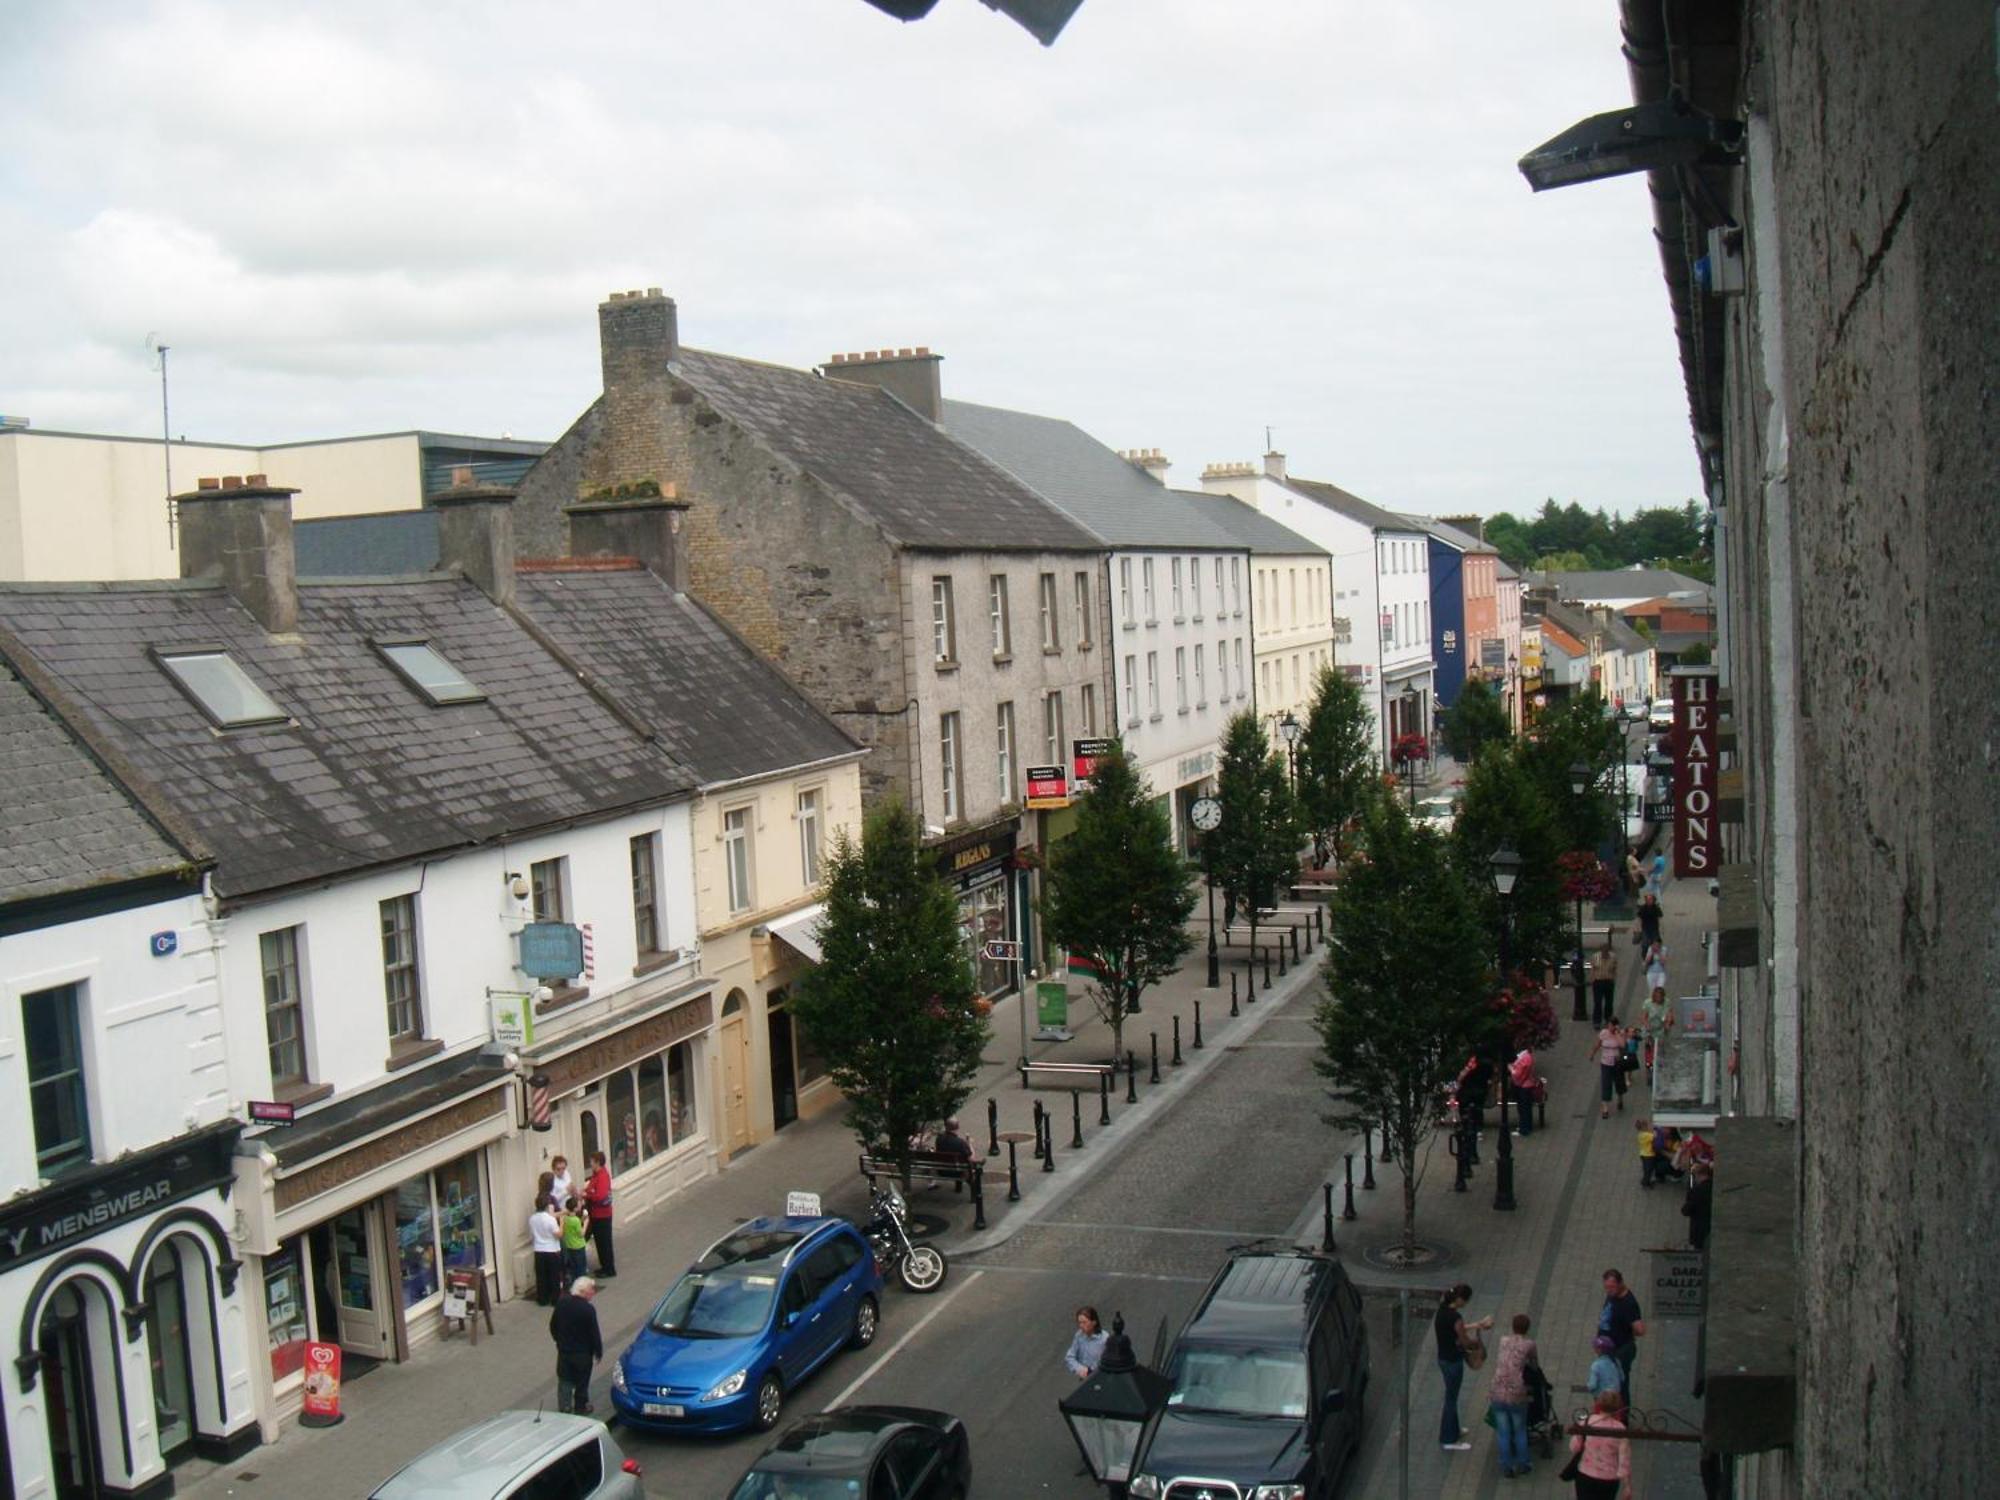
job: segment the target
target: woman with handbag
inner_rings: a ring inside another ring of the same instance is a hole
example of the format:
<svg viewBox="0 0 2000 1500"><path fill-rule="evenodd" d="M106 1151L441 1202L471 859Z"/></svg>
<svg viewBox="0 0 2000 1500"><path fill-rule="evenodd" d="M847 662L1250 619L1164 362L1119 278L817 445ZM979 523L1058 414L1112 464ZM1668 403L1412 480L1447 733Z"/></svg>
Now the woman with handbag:
<svg viewBox="0 0 2000 1500"><path fill-rule="evenodd" d="M1445 1451L1468 1451L1472 1445L1465 1441L1458 1414L1459 1393L1468 1364L1476 1370L1484 1361L1485 1351L1478 1332L1494 1325L1490 1316L1468 1325L1461 1312L1473 1293L1469 1284L1460 1283L1453 1287L1434 1317L1437 1358L1445 1390L1440 1419L1440 1446Z"/></svg>
<svg viewBox="0 0 2000 1500"><path fill-rule="evenodd" d="M1572 1457L1558 1477L1574 1483L1578 1500L1631 1500L1630 1444L1621 1415L1622 1398L1615 1389L1598 1393L1592 1412L1584 1421L1585 1431L1571 1438Z"/></svg>

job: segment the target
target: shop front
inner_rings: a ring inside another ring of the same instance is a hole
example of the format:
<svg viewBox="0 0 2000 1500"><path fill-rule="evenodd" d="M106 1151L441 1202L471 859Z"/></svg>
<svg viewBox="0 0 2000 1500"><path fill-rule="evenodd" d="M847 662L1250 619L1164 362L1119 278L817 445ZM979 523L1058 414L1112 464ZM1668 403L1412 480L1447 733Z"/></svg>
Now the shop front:
<svg viewBox="0 0 2000 1500"><path fill-rule="evenodd" d="M1017 991L1019 964L985 957L986 945L997 940L1029 938L1021 920L1026 908L1015 878L1020 871L1016 854L1018 826L1010 821L946 839L930 848L939 873L953 886L960 906L960 927L969 960L973 965L979 994L991 1000Z"/></svg>
<svg viewBox="0 0 2000 1500"><path fill-rule="evenodd" d="M1189 851L1190 817L1193 801L1213 791L1218 764L1218 752L1212 747L1168 757L1144 766L1142 772L1145 782L1155 793L1169 819L1175 848L1184 853Z"/></svg>
<svg viewBox="0 0 2000 1500"><path fill-rule="evenodd" d="M258 1441L242 1270L225 1227L232 1220L233 1157L241 1124L230 1120L80 1172L0 1206L0 1326L13 1340L0 1409L0 1494L61 1497L164 1495L173 1492L172 1465L190 1454L221 1461L241 1455Z"/></svg>
<svg viewBox="0 0 2000 1500"><path fill-rule="evenodd" d="M253 1153L239 1161L238 1176L251 1179L244 1203L257 1305L265 1333L263 1404L268 1436L301 1405L308 1343L338 1344L348 1374L378 1360L401 1360L439 1334L446 1278L451 1271L474 1273L497 1302L512 1289L496 1254L498 1144L515 1131L513 1073L486 1054L473 1052L400 1075L396 1083L315 1112L295 1126L252 1137Z"/></svg>
<svg viewBox="0 0 2000 1500"><path fill-rule="evenodd" d="M613 1015L539 1043L522 1057L532 1090L545 1090L550 1103L548 1129L523 1131L514 1177L517 1213L505 1215L506 1239L521 1285L529 1284L530 1254L525 1228L536 1185L558 1155L565 1158L578 1185L585 1180L589 1156L603 1151L613 1178L614 1225L625 1224L716 1169L709 1059L715 1042L710 980L702 979L659 996L639 1011Z"/></svg>

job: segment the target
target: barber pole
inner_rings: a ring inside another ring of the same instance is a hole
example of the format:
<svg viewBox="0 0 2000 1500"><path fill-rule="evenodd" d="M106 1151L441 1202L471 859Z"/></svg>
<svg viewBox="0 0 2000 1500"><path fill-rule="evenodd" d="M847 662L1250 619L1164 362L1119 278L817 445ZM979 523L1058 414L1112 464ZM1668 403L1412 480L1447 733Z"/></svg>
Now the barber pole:
<svg viewBox="0 0 2000 1500"><path fill-rule="evenodd" d="M594 980L594 937L592 923L583 923L579 928L581 938L583 967L582 976L586 982Z"/></svg>
<svg viewBox="0 0 2000 1500"><path fill-rule="evenodd" d="M528 1079L529 1101L529 1122L532 1129L539 1132L552 1130L551 1081L547 1074L537 1073Z"/></svg>

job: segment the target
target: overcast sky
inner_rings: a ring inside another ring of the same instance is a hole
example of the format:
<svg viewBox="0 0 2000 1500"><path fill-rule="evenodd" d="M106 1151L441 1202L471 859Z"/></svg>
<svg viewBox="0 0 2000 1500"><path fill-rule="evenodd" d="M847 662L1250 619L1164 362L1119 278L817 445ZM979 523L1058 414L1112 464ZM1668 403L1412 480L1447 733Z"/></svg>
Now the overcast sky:
<svg viewBox="0 0 2000 1500"><path fill-rule="evenodd" d="M1254 459L1271 433L1293 469L1398 509L1443 513L1533 510L1545 496L1623 510L1699 496L1684 396L1642 177L1531 195L1515 160L1580 117L1630 102L1613 0L1087 0L1052 50L975 0L942 0L927 21L902 25L858 0L681 0L556 6L487 0L318 4L8 0L0 58L0 410L48 428L154 436L161 417L146 335L168 342L175 435L252 443L414 428L553 440L599 390L594 306L611 290L658 285L676 298L686 343L805 367L837 351L924 343L943 354L946 395L1067 417L1114 447L1162 447L1191 487L1205 462Z"/></svg>

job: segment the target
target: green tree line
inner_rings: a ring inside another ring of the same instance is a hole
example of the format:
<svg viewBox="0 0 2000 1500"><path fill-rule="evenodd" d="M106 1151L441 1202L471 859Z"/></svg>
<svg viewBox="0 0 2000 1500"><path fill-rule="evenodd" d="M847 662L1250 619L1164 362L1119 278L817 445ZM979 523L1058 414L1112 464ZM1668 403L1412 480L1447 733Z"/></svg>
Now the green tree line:
<svg viewBox="0 0 2000 1500"><path fill-rule="evenodd" d="M1660 506L1621 516L1598 509L1587 511L1574 502L1562 506L1546 498L1537 514L1526 520L1503 511L1485 522L1485 538L1510 565L1520 569L1607 570L1636 565L1667 568L1713 583L1713 560L1705 514L1692 499L1678 507Z"/></svg>

